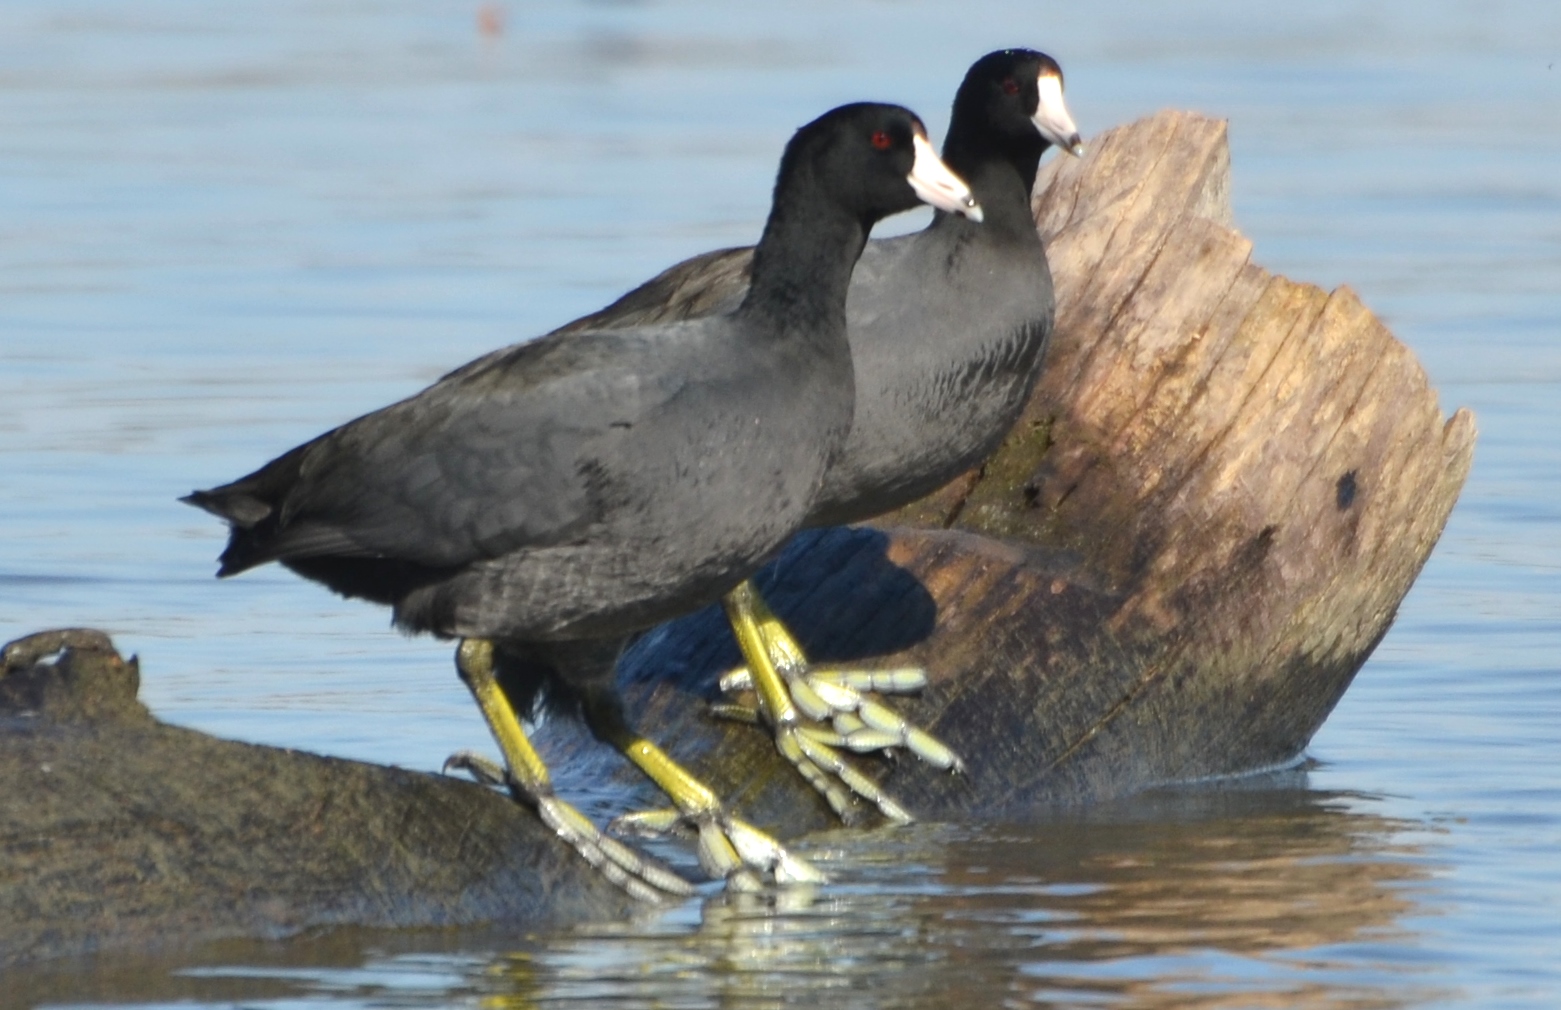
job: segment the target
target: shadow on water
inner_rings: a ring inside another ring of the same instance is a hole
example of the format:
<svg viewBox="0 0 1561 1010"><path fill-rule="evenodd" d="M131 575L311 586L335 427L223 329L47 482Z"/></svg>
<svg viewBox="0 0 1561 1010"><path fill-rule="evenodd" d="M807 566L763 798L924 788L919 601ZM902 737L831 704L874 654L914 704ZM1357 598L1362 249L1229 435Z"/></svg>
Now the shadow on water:
<svg viewBox="0 0 1561 1010"><path fill-rule="evenodd" d="M523 937L467 932L397 934L344 931L274 943L217 945L186 956L56 967L9 979L12 998L35 1004L52 1002L242 1001L248 1006L289 1006L304 998L342 1006L427 1006L470 1001L486 1008L521 1008L565 1005L770 1007L800 1004L907 1007L1065 1005L1200 1008L1274 1006L1377 1008L1415 1005L1446 996L1432 967L1416 967L1386 953L1415 939L1407 919L1426 913L1421 897L1442 867L1424 825L1376 814L1371 799L1306 790L1304 774L1161 793L1046 826L943 826L814 836L806 847L836 878L829 888L760 897L717 895L638 921Z"/></svg>

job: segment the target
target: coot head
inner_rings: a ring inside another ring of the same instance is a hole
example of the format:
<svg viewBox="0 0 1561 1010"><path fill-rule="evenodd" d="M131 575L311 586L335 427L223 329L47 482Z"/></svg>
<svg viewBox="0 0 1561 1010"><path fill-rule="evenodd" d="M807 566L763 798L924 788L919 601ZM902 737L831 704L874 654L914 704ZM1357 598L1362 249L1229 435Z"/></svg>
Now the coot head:
<svg viewBox="0 0 1561 1010"><path fill-rule="evenodd" d="M951 172L935 154L920 118L901 106L876 103L856 103L834 109L800 129L788 145L780 166L781 187L789 180L817 182L834 199L868 224L925 202L941 210L962 214L974 221L981 221L981 210L965 182Z"/></svg>
<svg viewBox="0 0 1561 1010"><path fill-rule="evenodd" d="M991 53L972 64L955 100L956 119L962 114L984 122L987 128L1011 137L1016 141L1033 143L1036 132L1048 144L1057 146L1076 156L1085 153L1079 133L1063 100L1063 73L1057 62L1045 54L1030 49L1007 49Z"/></svg>

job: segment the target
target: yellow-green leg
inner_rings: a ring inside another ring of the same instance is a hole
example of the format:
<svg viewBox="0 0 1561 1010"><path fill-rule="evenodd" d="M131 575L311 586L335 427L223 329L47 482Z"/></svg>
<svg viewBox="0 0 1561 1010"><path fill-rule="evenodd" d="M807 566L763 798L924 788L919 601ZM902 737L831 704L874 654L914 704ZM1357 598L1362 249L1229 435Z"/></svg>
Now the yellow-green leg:
<svg viewBox="0 0 1561 1010"><path fill-rule="evenodd" d="M597 690L586 695L586 716L594 732L621 752L674 801L676 811L654 811L624 816L614 821L613 829L656 834L681 824L691 825L698 833L697 850L702 867L710 876L725 879L734 890L752 890L761 886L764 875L772 876L777 883L823 883L826 877L805 860L790 853L772 837L728 812L712 790L653 743L629 727L613 694Z"/></svg>
<svg viewBox="0 0 1561 1010"><path fill-rule="evenodd" d="M457 649L457 669L472 694L504 756L507 769L501 773L512 794L535 807L544 822L595 867L634 897L653 902L691 895L694 888L663 864L604 834L576 808L555 796L547 768L529 741L513 709L494 677L492 641L466 638ZM481 778L491 778L495 771L470 755L458 755L446 764L470 768Z"/></svg>
<svg viewBox="0 0 1561 1010"><path fill-rule="evenodd" d="M729 620L748 665L722 678L723 690L753 690L759 699L758 712L735 706L717 706L718 714L750 721L764 720L773 728L777 748L828 801L843 821L853 817L852 794L872 803L888 818L898 821L911 821L909 813L869 779L848 765L839 749L861 752L903 747L935 767L959 772L964 765L950 748L878 702L864 696L865 691L904 693L922 688L926 676L919 670L854 671L811 669L802 649L748 581L727 595L725 604Z"/></svg>

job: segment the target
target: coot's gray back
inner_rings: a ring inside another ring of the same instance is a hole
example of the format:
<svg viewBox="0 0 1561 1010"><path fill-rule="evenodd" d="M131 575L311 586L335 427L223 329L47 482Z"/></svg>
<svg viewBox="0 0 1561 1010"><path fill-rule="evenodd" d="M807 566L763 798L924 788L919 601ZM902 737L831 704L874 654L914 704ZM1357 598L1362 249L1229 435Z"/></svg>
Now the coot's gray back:
<svg viewBox="0 0 1561 1010"><path fill-rule="evenodd" d="M873 220L916 203L926 161L959 190L948 206L970 204L969 191L929 156L918 120L897 106L848 106L804 129L787 148L753 283L740 308L729 315L643 327L556 336L504 349L454 371L418 395L343 425L239 480L186 499L230 521L222 575L275 560L340 592L392 604L400 627L449 637L538 641L621 636L706 603L747 576L803 522L826 467L850 427L854 386L843 309L851 269Z"/></svg>
<svg viewBox="0 0 1561 1010"><path fill-rule="evenodd" d="M972 66L956 97L944 158L967 180L984 210L980 225L944 212L918 234L869 242L855 268L847 301L848 332L856 379L855 416L850 434L831 463L807 524L832 525L868 519L920 498L990 455L1017 419L1039 374L1055 316L1051 276L1030 212L1029 195L1040 156L1052 142L1073 150L1079 141L1064 110L1047 121L1034 78L1061 72L1048 57L1023 49L992 53ZM560 332L720 313L740 303L746 290L749 249L711 252L676 265L602 310L561 328Z"/></svg>

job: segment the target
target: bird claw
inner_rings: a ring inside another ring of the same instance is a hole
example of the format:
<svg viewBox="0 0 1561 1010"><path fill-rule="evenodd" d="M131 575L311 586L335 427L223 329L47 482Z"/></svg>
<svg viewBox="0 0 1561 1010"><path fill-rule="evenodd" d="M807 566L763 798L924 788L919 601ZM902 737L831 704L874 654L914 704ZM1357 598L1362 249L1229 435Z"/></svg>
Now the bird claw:
<svg viewBox="0 0 1561 1010"><path fill-rule="evenodd" d="M545 796L536 801L538 812L545 823L610 880L637 899L659 904L671 898L685 898L694 894L693 886L657 860L604 834L576 808L555 796Z"/></svg>
<svg viewBox="0 0 1561 1010"><path fill-rule="evenodd" d="M656 810L638 811L620 815L608 823L607 830L622 837L663 838L674 834L692 836L692 823L688 816L675 808L665 808Z"/></svg>
<svg viewBox="0 0 1561 1010"><path fill-rule="evenodd" d="M767 833L723 810L684 813L674 808L624 814L609 824L609 831L642 837L691 832L698 836L696 849L701 866L709 876L726 880L729 890L751 891L763 889L765 879L771 879L779 886L826 883L827 877L805 859L792 853Z"/></svg>
<svg viewBox="0 0 1561 1010"><path fill-rule="evenodd" d="M670 899L685 898L694 894L694 887L659 861L603 833L579 810L554 795L531 796L512 779L502 765L472 751L462 751L450 756L443 765L443 772L465 771L482 785L507 787L511 794L532 804L543 821L584 859L615 884L638 900L660 904Z"/></svg>
<svg viewBox="0 0 1561 1010"><path fill-rule="evenodd" d="M879 702L864 696L864 692L904 693L920 689L926 682L926 674L918 669L865 670L809 669L800 656L789 656L779 671L796 712L814 723L775 727L776 747L827 801L843 823L850 825L859 818L853 796L871 804L888 820L908 824L914 817L877 784L847 763L841 751L893 754L896 749L907 749L924 763L958 774L965 765L952 749ZM717 717L752 723L766 722L762 710L745 705L721 704L710 707ZM727 692L751 690L754 680L746 666L725 674L719 684Z"/></svg>
<svg viewBox="0 0 1561 1010"><path fill-rule="evenodd" d="M913 693L927 684L926 672L918 668L872 670L810 669L793 659L781 668L793 704L800 713L819 723L829 723L836 730L830 744L860 753L903 748L937 769L964 772L964 763L951 748L865 693ZM720 678L721 690L731 693L753 689L753 679L747 667L740 667ZM716 705L711 708L719 717L748 722L760 721L758 711L748 706Z"/></svg>
<svg viewBox="0 0 1561 1010"><path fill-rule="evenodd" d="M441 773L447 775L455 771L464 771L480 784L492 787L510 788L509 778L503 766L471 750L462 750L450 755L441 766Z"/></svg>
<svg viewBox="0 0 1561 1010"><path fill-rule="evenodd" d="M882 694L909 694L918 692L926 687L928 680L925 670L915 667L890 668L877 670L826 668L808 668L806 675L816 681L823 681L860 692L870 692ZM730 671L719 680L722 692L731 693L753 689L754 684L750 670L744 665ZM798 660L788 655L788 667L793 667Z"/></svg>
<svg viewBox="0 0 1561 1010"><path fill-rule="evenodd" d="M855 796L874 805L886 819L901 824L913 823L914 817L875 782L850 765L834 746L816 740L805 728L793 727L777 734L777 744L792 763L826 798L844 823L851 825L856 817L851 797ZM780 745L783 734L786 738L786 746Z"/></svg>

